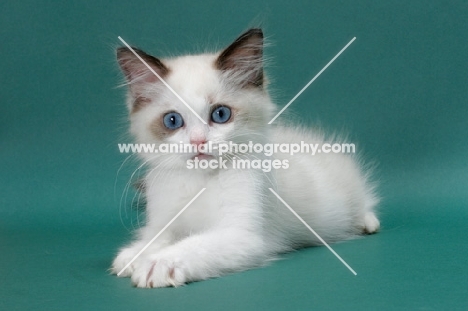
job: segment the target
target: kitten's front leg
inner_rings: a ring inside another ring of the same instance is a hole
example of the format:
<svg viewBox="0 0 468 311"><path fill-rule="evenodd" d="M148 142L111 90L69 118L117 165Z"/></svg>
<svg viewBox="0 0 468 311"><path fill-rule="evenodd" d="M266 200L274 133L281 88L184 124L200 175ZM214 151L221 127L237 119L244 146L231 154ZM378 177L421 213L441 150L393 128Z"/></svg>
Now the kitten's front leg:
<svg viewBox="0 0 468 311"><path fill-rule="evenodd" d="M152 254L156 253L165 247L169 244L171 240L169 234L161 235L163 236L158 237L158 241L155 241L149 245L147 249L130 264L126 269L121 271L126 267L128 263L132 261L135 256L148 244L151 239L142 237L140 239L121 249L118 254L114 260L110 269L111 273L116 275L122 271L119 277L127 277L131 276L136 267L137 267L144 262L143 258L149 253Z"/></svg>
<svg viewBox="0 0 468 311"><path fill-rule="evenodd" d="M162 250L158 253L146 256L141 264L136 267L132 274L132 283L138 287L155 287L178 286L191 281L196 281L218 276L228 272L243 270L259 265L266 259L266 255L261 237L245 229L233 228L213 229L209 232L188 237L181 241Z"/></svg>

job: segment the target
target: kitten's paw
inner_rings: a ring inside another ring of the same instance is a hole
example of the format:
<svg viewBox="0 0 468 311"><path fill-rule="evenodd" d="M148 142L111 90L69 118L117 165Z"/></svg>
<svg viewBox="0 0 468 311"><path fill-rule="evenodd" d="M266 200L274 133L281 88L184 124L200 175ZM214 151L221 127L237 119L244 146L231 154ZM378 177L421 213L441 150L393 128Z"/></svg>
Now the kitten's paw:
<svg viewBox="0 0 468 311"><path fill-rule="evenodd" d="M133 272L131 279L133 284L137 287L144 288L166 287L171 286L176 287L182 285L187 281L183 266L180 260L157 257L147 257L142 264L137 266Z"/></svg>
<svg viewBox="0 0 468 311"><path fill-rule="evenodd" d="M363 232L366 234L370 234L374 233L378 231L380 227L380 223L379 221L373 212L367 212L364 217L364 225Z"/></svg>
<svg viewBox="0 0 468 311"><path fill-rule="evenodd" d="M122 270L135 256L138 252L140 250L138 250L134 247L129 247L121 250L120 252L114 260L110 269L111 273L116 275L122 271L122 273L117 276L122 277L127 277L131 276L134 270L136 265L136 261L135 261L123 271Z"/></svg>

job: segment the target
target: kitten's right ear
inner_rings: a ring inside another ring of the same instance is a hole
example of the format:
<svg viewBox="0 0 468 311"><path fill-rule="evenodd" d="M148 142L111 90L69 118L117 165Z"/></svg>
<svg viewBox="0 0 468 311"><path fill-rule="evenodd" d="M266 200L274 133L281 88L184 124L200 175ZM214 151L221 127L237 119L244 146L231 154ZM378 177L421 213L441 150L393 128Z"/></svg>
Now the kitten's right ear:
<svg viewBox="0 0 468 311"><path fill-rule="evenodd" d="M122 47L117 49L117 60L126 78L132 92L138 93L138 85L158 82L159 78L152 72L148 68L129 48ZM131 47L143 60L147 64L162 78L168 74L169 70L160 60L153 56L147 54L141 50ZM133 94L137 96L140 94Z"/></svg>
<svg viewBox="0 0 468 311"><path fill-rule="evenodd" d="M148 85L159 82L159 78L145 65L145 63L163 79L169 73L169 69L158 59L136 48L131 47L142 60L140 60L128 47L122 47L117 49L117 60L126 78L129 88L130 93L134 100L129 109L134 112L151 101L145 96Z"/></svg>

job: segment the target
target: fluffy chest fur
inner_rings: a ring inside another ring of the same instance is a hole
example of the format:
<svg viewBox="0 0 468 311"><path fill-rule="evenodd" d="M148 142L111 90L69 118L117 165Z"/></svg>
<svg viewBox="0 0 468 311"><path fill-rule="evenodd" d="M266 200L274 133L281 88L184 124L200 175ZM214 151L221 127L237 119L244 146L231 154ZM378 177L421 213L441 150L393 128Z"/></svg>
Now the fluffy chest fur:
<svg viewBox="0 0 468 311"><path fill-rule="evenodd" d="M264 182L260 174L256 174L243 170L221 170L214 172L207 172L193 171L167 175L164 179L155 179L150 173L147 177L147 200L152 203L148 205L147 212L148 227L154 228L155 233L171 220L173 216L185 206L202 188L206 188L205 192L186 209L172 226L170 230L179 238L209 230L217 227L221 228L233 223L255 226L254 221L258 222L262 209L261 193L259 189Z"/></svg>

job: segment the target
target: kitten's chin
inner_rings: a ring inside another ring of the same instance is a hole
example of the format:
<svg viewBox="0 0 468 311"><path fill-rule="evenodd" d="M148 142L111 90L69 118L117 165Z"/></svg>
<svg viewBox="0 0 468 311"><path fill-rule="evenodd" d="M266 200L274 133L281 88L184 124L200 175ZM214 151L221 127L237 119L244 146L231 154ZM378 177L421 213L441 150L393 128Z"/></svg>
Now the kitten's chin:
<svg viewBox="0 0 468 311"><path fill-rule="evenodd" d="M212 155L200 153L195 155L190 159L194 160L198 159L199 161L202 160L210 160L214 158L214 156Z"/></svg>

